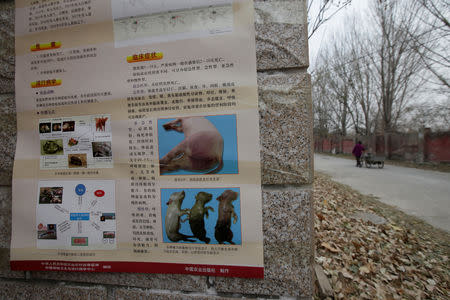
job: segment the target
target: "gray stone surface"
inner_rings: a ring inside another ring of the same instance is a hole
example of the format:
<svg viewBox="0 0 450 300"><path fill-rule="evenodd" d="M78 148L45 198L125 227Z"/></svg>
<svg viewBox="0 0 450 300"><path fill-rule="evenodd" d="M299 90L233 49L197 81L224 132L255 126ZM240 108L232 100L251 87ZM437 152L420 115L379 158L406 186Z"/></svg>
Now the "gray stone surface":
<svg viewBox="0 0 450 300"><path fill-rule="evenodd" d="M0 232L0 277L15 278L24 278L24 272L10 271L10 249L11 227L11 187L7 186L0 186L0 225L2 229Z"/></svg>
<svg viewBox="0 0 450 300"><path fill-rule="evenodd" d="M0 228L3 228L0 232L0 248L4 248L9 249L10 245L11 233L11 188L6 186L0 186Z"/></svg>
<svg viewBox="0 0 450 300"><path fill-rule="evenodd" d="M159 299L182 300L186 299L199 300L207 300L209 299L218 300L237 299L235 298L230 298L212 295L207 294L189 293L177 292L165 291L151 290L133 289L121 288L115 290L115 300L142 299L142 300L149 299Z"/></svg>
<svg viewBox="0 0 450 300"><path fill-rule="evenodd" d="M257 66L258 70L279 69L297 67L307 67L309 63L307 33L306 1L298 0L287 0L279 1L272 0L268 1L255 1L255 17Z"/></svg>
<svg viewBox="0 0 450 300"><path fill-rule="evenodd" d="M0 186L0 213L10 212L11 210L11 203L12 205L11 198L11 187L9 186Z"/></svg>
<svg viewBox="0 0 450 300"><path fill-rule="evenodd" d="M0 214L0 226L1 230L0 239L0 248L9 248L10 246L11 232L11 210L3 210Z"/></svg>
<svg viewBox="0 0 450 300"><path fill-rule="evenodd" d="M147 290L131 288L119 288L114 291L114 299L118 300L139 299L144 300L149 299L164 300L162 299L177 300L190 300L188 299L197 300L223 300L246 299L274 299L272 298L257 297L251 296L247 296L239 294L227 294L227 296L216 295L212 294L194 293L188 293L168 291L152 290ZM303 300L312 300L312 297L297 297L294 299ZM285 298L287 300L290 298Z"/></svg>
<svg viewBox="0 0 450 300"><path fill-rule="evenodd" d="M297 70L280 72L258 72L258 78L259 94L260 126L262 173L262 184L300 184L311 183L313 178L312 159L313 151L312 146L312 106L310 92L310 76L305 72Z"/></svg>
<svg viewBox="0 0 450 300"><path fill-rule="evenodd" d="M8 114L16 114L15 101L15 95L12 93L8 93L6 94L0 94L0 113L1 115Z"/></svg>
<svg viewBox="0 0 450 300"><path fill-rule="evenodd" d="M5 93L9 93L14 92L14 63L15 59L14 42L14 1L2 1L0 4L0 94Z"/></svg>
<svg viewBox="0 0 450 300"><path fill-rule="evenodd" d="M313 273L312 268L314 256L313 243L313 227L312 194L311 190L294 188L270 189L266 187L263 191L263 215L264 249L265 276L264 280L218 277L214 278L214 286L218 292L237 293L259 295L292 296L303 296L307 297L312 295L313 279Z"/></svg>
<svg viewBox="0 0 450 300"><path fill-rule="evenodd" d="M7 248L0 248L0 278L25 278L25 272L21 271L11 271L10 264L10 251L9 247ZM0 299L2 299L1 296Z"/></svg>
<svg viewBox="0 0 450 300"><path fill-rule="evenodd" d="M130 273L86 273L76 272L72 273L68 272L32 272L31 274L32 278L39 279L62 280L66 281L92 283L107 284L122 286L148 288L164 290L194 291L199 292L204 292L207 288L205 276L182 275L172 274L152 274Z"/></svg>
<svg viewBox="0 0 450 300"><path fill-rule="evenodd" d="M2 157L0 160L0 185L11 185L11 180L13 163L15 152L16 137L17 129L16 124L15 101L14 94L0 94L0 153L2 153Z"/></svg>
<svg viewBox="0 0 450 300"><path fill-rule="evenodd" d="M30 300L51 299L56 299L61 300L65 299L69 300L78 299L94 299L98 300L107 299L107 291L105 287L92 286L88 287L84 286L74 286L57 283L48 283L16 281L0 281L0 299L16 299L21 300L26 299Z"/></svg>

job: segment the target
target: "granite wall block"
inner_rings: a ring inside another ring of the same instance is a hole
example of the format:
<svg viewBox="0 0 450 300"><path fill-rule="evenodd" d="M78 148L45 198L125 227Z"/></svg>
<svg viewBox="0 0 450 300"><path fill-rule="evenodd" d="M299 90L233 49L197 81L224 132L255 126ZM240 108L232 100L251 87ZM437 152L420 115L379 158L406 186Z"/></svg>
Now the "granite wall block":
<svg viewBox="0 0 450 300"><path fill-rule="evenodd" d="M8 248L0 248L0 278L14 278L21 279L25 278L25 272L23 271L11 271L10 264L10 249L8 245ZM2 298L0 297L0 299L4 299Z"/></svg>
<svg viewBox="0 0 450 300"><path fill-rule="evenodd" d="M5 186L0 186L0 228L2 229L0 232L0 248L10 248L11 230L11 187Z"/></svg>
<svg viewBox="0 0 450 300"><path fill-rule="evenodd" d="M312 191L308 188L304 189L294 188L272 188L264 187L263 192L263 219L265 279L250 279L219 277L214 277L214 286L217 292L239 293L246 295L305 297L312 296L313 278L313 272L312 268L314 256L313 243L313 222Z"/></svg>
<svg viewBox="0 0 450 300"><path fill-rule="evenodd" d="M138 299L145 300L157 300L161 299L178 300L215 300L223 300L234 299L236 298L231 298L219 296L203 293L204 294L196 293L188 293L168 291L153 290L131 289L124 288L120 288L115 290L115 296L114 296L116 300Z"/></svg>
<svg viewBox="0 0 450 300"><path fill-rule="evenodd" d="M15 53L14 30L14 1L1 1L0 4L0 94L5 93L10 93L14 92L14 76L15 72L14 69Z"/></svg>
<svg viewBox="0 0 450 300"><path fill-rule="evenodd" d="M207 289L206 276L183 275L173 274L154 274L132 273L93 273L71 272L31 272L32 279L61 280L75 282L103 284L108 284L112 285L165 290L171 290L191 292L191 291L200 292L205 292Z"/></svg>
<svg viewBox="0 0 450 300"><path fill-rule="evenodd" d="M310 76L303 70L290 70L288 71L266 72L258 72L258 79L260 120L260 127L262 174L262 184L310 184L313 179L313 166L312 131L313 125L310 80Z"/></svg>
<svg viewBox="0 0 450 300"><path fill-rule="evenodd" d="M284 68L305 67L309 66L307 31L306 1L300 0L281 0L258 1L254 1L255 11L256 45L257 65L258 70L280 69Z"/></svg>
<svg viewBox="0 0 450 300"><path fill-rule="evenodd" d="M107 299L107 292L106 288L97 286L74 286L57 283L26 282L20 281L6 281L0 280L0 299L14 299L21 300L25 299L29 300L52 299L64 300L83 299L94 299L98 300Z"/></svg>
<svg viewBox="0 0 450 300"><path fill-rule="evenodd" d="M10 250L11 228L11 187L7 186L0 186L0 228L3 228L0 232L0 277L7 278L24 278L24 272L20 271L10 271Z"/></svg>
<svg viewBox="0 0 450 300"><path fill-rule="evenodd" d="M0 94L0 151L1 155L0 164L0 185L10 185L11 183L13 163L15 154L16 138L17 129L16 124L16 115L14 94L8 93L10 94Z"/></svg>

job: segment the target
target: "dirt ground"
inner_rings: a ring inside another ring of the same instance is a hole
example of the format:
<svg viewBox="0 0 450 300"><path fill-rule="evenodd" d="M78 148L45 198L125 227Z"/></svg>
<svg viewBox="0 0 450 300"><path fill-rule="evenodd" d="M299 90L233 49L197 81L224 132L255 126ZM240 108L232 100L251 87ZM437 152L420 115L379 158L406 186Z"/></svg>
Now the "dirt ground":
<svg viewBox="0 0 450 300"><path fill-rule="evenodd" d="M329 280L334 292L335 299L450 299L450 234L435 228L417 218L405 214L395 208L377 201L374 197L363 195L345 185L334 182L324 174L316 173L314 185L316 245L316 261L323 269ZM351 217L356 212L372 213L385 218L387 222L379 225ZM317 294L316 299L321 299Z"/></svg>

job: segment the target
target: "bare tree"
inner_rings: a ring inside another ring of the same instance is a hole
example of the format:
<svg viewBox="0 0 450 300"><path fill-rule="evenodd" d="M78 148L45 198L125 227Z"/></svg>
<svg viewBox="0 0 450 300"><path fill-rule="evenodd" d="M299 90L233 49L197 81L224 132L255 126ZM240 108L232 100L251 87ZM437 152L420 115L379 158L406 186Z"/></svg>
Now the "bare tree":
<svg viewBox="0 0 450 300"><path fill-rule="evenodd" d="M347 128L353 127L356 134L369 135L374 127L374 118L376 105L374 89L375 87L371 74L372 70L371 62L364 51L367 49L365 36L366 32L361 31L361 26L355 26L361 22L354 17L353 22L352 30L339 35L324 48L318 57L314 75L313 85L321 85L322 93L320 101L324 101L328 98L329 107L334 113L334 124L339 123L339 127L335 125L336 131L345 135L347 132ZM314 92L319 91L320 87L315 87ZM321 107L326 107L322 103Z"/></svg>
<svg viewBox="0 0 450 300"><path fill-rule="evenodd" d="M420 47L417 48L421 60L424 65L433 76L435 80L434 83L441 87L444 91L448 92L450 88L450 58L449 54L450 42L450 2L446 0L418 0L418 5L424 12L420 18L420 22L424 29L418 36L416 32L408 32L410 36Z"/></svg>
<svg viewBox="0 0 450 300"><path fill-rule="evenodd" d="M350 65L351 75L348 79L353 106L350 110L354 116L353 120L356 134L367 135L371 134L374 126L374 115L376 114L375 107L376 102L374 90L373 67L370 60L367 56L365 51L369 48L368 45L371 42L361 24L363 23L361 19L354 17L352 24L351 29L346 36L345 40L345 44L348 48L346 56L350 59L348 63Z"/></svg>
<svg viewBox="0 0 450 300"><path fill-rule="evenodd" d="M450 108L447 103L440 102L442 103L426 103L416 104L411 106L411 110L408 118L403 125L405 131L412 130L418 131L421 128L430 128L434 131L447 131L450 126Z"/></svg>
<svg viewBox="0 0 450 300"><path fill-rule="evenodd" d="M373 16L376 27L373 39L372 47L367 49L368 56L374 68L374 73L378 103L379 108L383 122L384 131L390 131L395 130L398 122L407 107L408 103L418 91L421 87L422 83L419 76L424 66L420 59L421 55L421 47L418 42L411 38L411 32L416 36L423 36L422 31L423 29L417 20L420 16L421 12L418 5L414 2L403 0L373 0Z"/></svg>
<svg viewBox="0 0 450 300"><path fill-rule="evenodd" d="M315 72L312 77L312 95L313 101L314 123L314 135L317 136L323 137L328 135L333 122L331 121L332 119L330 103L325 87L323 74L319 72Z"/></svg>
<svg viewBox="0 0 450 300"><path fill-rule="evenodd" d="M313 75L313 82L314 90L320 98L321 107L329 109L328 122L333 132L342 135L346 135L351 124L350 101L350 88L348 84L349 72L349 67L345 64L341 64L343 55L340 51L340 43L336 42L338 44L332 44L332 47L328 48L320 54L318 59L320 64Z"/></svg>
<svg viewBox="0 0 450 300"><path fill-rule="evenodd" d="M418 109L411 105L423 90L423 85L427 79L426 70L433 61L429 59L430 31L422 22L432 14L423 9L419 3L406 0L372 0L372 20L363 21L359 20L353 21L351 29L329 41L318 56L313 73L313 91L316 127L316 132L324 132L324 129L345 135L348 129L354 128L354 133L368 135L376 131L380 133L399 129Z"/></svg>
<svg viewBox="0 0 450 300"><path fill-rule="evenodd" d="M308 15L308 38L311 38L313 35L319 28L321 26L333 17L337 13L346 6L351 3L352 0L308 0L308 5L307 9Z"/></svg>

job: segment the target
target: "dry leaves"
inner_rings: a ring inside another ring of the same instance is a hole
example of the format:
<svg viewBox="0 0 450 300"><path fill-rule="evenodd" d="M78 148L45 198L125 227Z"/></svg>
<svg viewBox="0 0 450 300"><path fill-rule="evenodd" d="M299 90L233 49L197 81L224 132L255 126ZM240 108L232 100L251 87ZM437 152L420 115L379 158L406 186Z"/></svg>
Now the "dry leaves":
<svg viewBox="0 0 450 300"><path fill-rule="evenodd" d="M448 258L450 254L450 235L435 229L428 225L413 221L408 216L340 184L334 182L322 175L317 175L314 184L315 209L317 218L315 219L316 241L316 262L322 266L334 290L336 299L450 299L450 264ZM356 211L376 213L387 219L387 224L378 225L350 218Z"/></svg>

